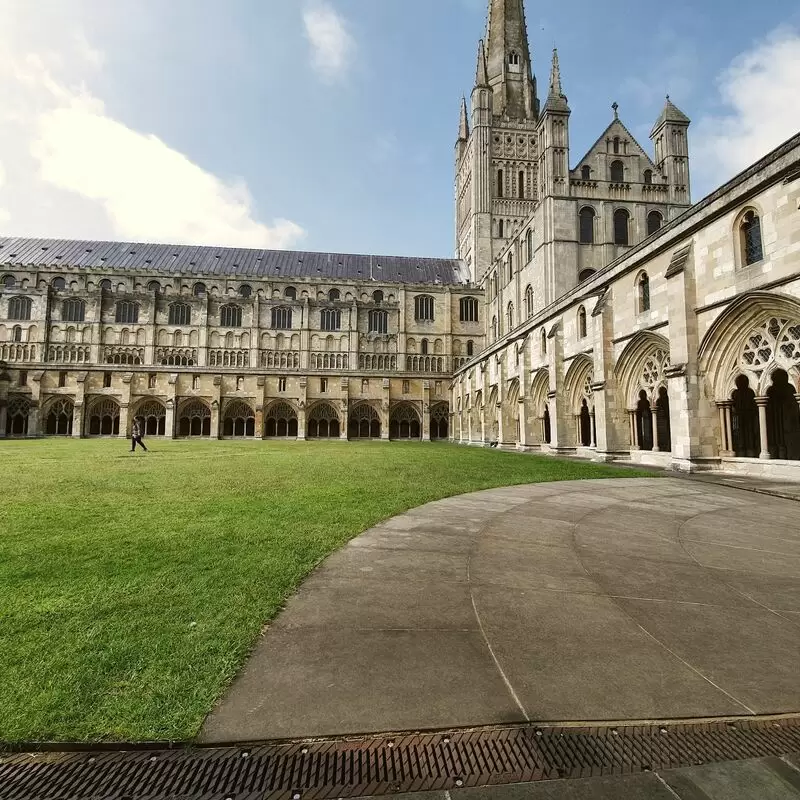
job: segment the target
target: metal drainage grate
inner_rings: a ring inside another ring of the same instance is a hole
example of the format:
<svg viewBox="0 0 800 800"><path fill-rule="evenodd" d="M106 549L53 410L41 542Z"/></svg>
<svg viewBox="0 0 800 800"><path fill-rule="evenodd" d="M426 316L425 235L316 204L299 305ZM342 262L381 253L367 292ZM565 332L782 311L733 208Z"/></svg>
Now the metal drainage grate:
<svg viewBox="0 0 800 800"><path fill-rule="evenodd" d="M373 795L564 778L616 775L694 765L708 762L776 756L800 752L800 716L770 720L743 720L697 724L577 727L522 726L442 733L238 747L157 751L9 754L0 757L0 800L306 800Z"/></svg>

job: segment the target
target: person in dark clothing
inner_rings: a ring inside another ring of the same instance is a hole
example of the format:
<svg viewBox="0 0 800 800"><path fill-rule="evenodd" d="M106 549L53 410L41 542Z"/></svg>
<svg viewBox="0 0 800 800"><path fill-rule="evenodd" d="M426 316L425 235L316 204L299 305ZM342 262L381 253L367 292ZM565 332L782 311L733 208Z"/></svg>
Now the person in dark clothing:
<svg viewBox="0 0 800 800"><path fill-rule="evenodd" d="M143 436L143 429L138 419L134 419L132 427L131 438L131 452L134 452L137 444L146 452L148 451L142 440Z"/></svg>

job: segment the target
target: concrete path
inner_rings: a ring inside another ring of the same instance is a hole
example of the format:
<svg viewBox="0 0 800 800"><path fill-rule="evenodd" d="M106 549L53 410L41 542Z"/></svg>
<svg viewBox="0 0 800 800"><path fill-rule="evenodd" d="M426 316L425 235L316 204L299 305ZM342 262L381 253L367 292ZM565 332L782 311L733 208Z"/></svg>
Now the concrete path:
<svg viewBox="0 0 800 800"><path fill-rule="evenodd" d="M207 743L473 726L522 721L650 720L800 711L800 507L793 501L680 478L622 479L541 484L492 490L431 503L372 528L330 557L304 584L260 640L250 660L219 707L207 719L201 738Z"/></svg>

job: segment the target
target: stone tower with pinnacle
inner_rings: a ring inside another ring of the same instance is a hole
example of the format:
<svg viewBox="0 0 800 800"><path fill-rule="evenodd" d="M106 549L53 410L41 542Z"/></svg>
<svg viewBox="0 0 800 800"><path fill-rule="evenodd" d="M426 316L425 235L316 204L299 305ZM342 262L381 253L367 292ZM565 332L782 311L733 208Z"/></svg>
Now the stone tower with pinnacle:
<svg viewBox="0 0 800 800"><path fill-rule="evenodd" d="M478 45L475 83L469 102L462 100L458 139L456 147L456 255L464 261L473 281L479 282L497 254L512 237L522 222L530 216L538 199L539 161L537 134L539 103L528 40L523 0L489 0L486 36Z"/></svg>

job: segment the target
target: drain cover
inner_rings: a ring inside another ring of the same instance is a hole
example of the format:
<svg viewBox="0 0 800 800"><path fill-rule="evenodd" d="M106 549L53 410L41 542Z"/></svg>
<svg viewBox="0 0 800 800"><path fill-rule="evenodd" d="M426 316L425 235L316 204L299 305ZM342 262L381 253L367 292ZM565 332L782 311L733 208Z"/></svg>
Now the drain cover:
<svg viewBox="0 0 800 800"><path fill-rule="evenodd" d="M581 727L521 726L465 731L271 744L248 747L147 751L3 754L0 758L0 800L274 800L308 800L373 795L562 778L614 775L724 761L800 753L800 716L765 720L751 719L698 724L640 725Z"/></svg>

